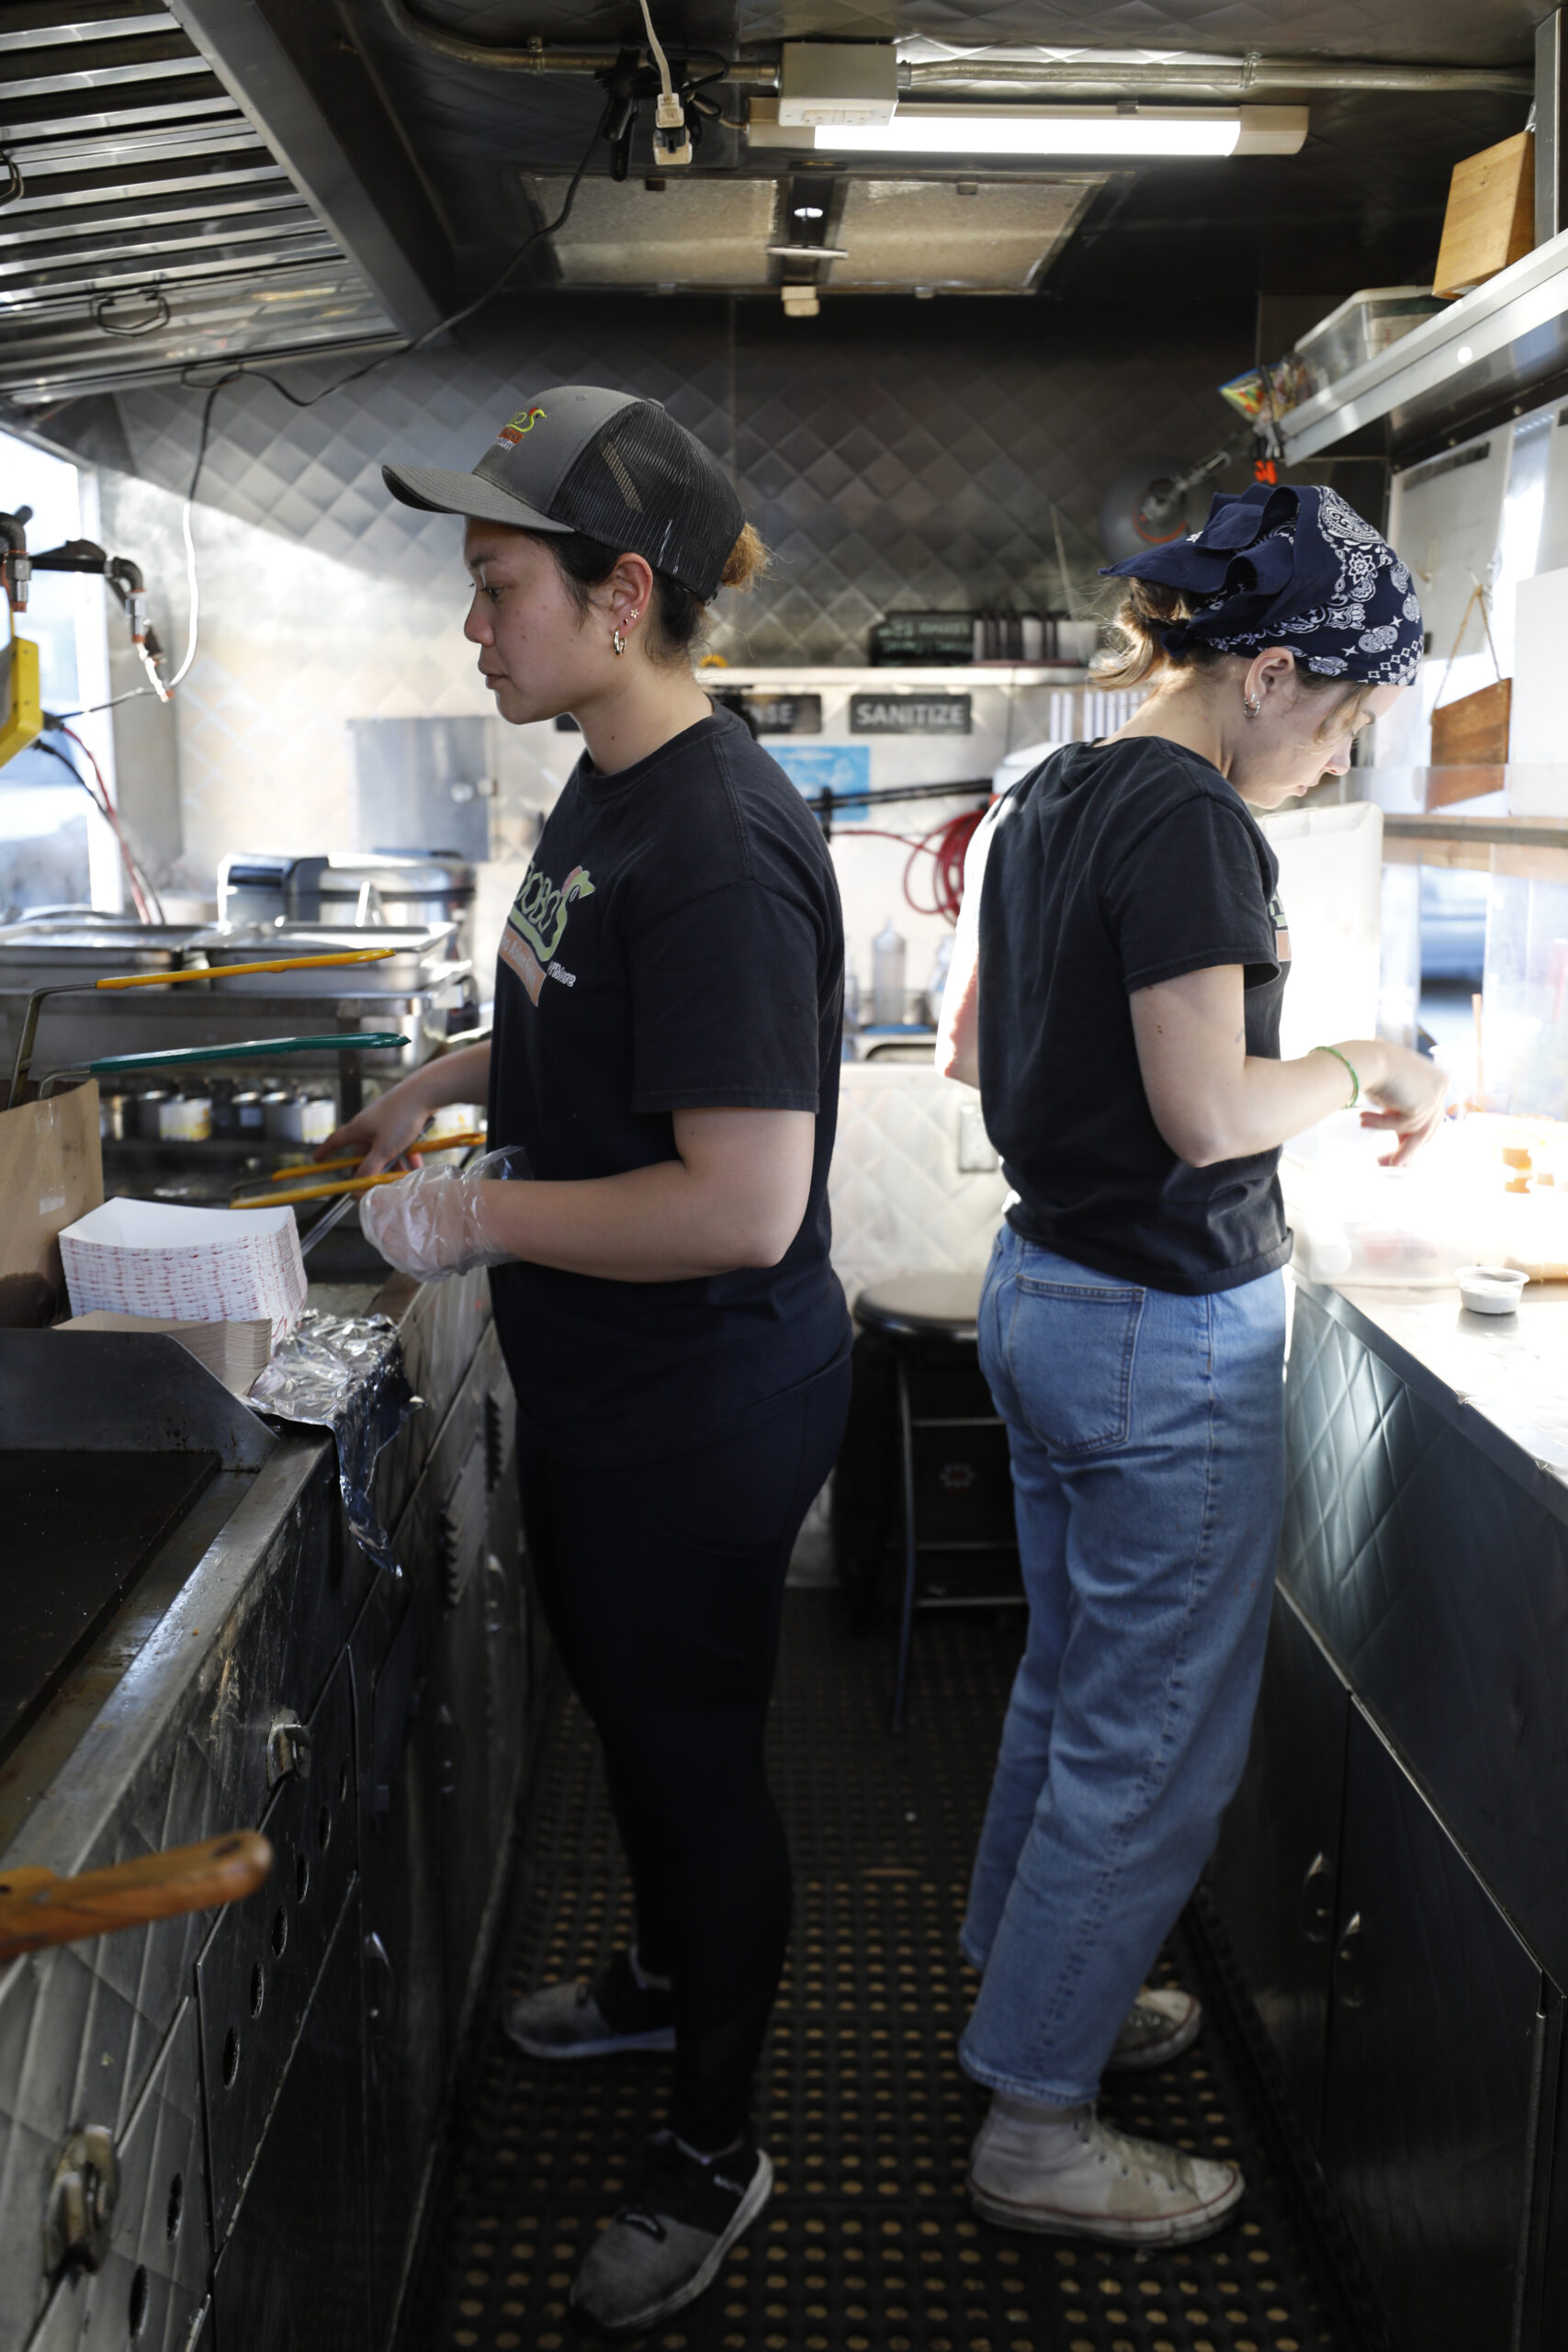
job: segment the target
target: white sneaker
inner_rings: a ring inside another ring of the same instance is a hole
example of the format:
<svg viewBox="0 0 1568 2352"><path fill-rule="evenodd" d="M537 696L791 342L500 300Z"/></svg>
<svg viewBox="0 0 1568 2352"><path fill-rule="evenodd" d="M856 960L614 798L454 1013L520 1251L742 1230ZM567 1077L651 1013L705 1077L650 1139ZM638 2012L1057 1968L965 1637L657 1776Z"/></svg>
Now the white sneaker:
<svg viewBox="0 0 1568 2352"><path fill-rule="evenodd" d="M1186 2051L1197 2038L1202 2024L1201 2006L1194 1996L1179 1988L1154 1988L1144 1986L1122 2026L1107 2064L1109 2070L1128 2071L1156 2068L1168 2064Z"/></svg>
<svg viewBox="0 0 1568 2352"><path fill-rule="evenodd" d="M1117 2243L1186 2244L1221 2227L1245 2191L1238 2167L1120 2133L1100 2120L1090 2107L1060 2111L998 2092L972 2150L968 2186L971 2201L979 2215L1003 2226L1042 2233L1088 2237Z"/></svg>

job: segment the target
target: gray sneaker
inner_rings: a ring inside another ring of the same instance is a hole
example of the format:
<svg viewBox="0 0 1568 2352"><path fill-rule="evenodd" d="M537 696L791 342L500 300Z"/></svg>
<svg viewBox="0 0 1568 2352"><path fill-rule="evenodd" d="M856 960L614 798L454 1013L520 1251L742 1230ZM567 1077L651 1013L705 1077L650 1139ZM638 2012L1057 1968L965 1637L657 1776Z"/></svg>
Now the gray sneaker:
<svg viewBox="0 0 1568 2352"><path fill-rule="evenodd" d="M1156 2068L1168 2064L1186 2051L1197 2038L1202 2024L1201 2006L1194 1996L1179 1988L1142 1988L1121 2030L1107 2065L1110 2070L1127 2071Z"/></svg>
<svg viewBox="0 0 1568 2352"><path fill-rule="evenodd" d="M532 1994L515 1996L504 2008L502 2023L507 2035L527 2056L554 2061L592 2059L625 2052L672 2052L675 2046L672 1997L668 1990L641 1984L633 1972L628 1954L617 1951L594 1980L555 1984Z"/></svg>
<svg viewBox="0 0 1568 2352"><path fill-rule="evenodd" d="M1223 2225L1245 2191L1238 2167L1118 2132L1100 2120L1091 2108L1044 2111L1035 2103L998 2092L973 2147L967 2189L975 2211L988 2221L1018 2230L1125 2244L1181 2245L1206 2236Z"/></svg>
<svg viewBox="0 0 1568 2352"><path fill-rule="evenodd" d="M600 2233L580 2268L568 2297L570 2311L610 2335L638 2334L692 2302L713 2283L729 2249L760 2213L772 2193L773 2172L770 2157L747 2136L739 2149L705 2162L686 2153L670 2131L660 2131L649 2141L634 2195Z"/></svg>

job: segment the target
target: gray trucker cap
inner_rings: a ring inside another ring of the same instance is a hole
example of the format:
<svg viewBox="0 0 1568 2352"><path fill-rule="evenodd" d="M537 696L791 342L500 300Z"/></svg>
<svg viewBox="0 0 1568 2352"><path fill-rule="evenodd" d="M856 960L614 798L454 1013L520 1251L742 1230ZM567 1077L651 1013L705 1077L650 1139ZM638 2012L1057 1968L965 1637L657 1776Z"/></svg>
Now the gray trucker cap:
<svg viewBox="0 0 1568 2352"><path fill-rule="evenodd" d="M519 407L470 472L407 465L383 465L383 477L394 495L408 505L543 532L581 533L616 548L637 552L704 601L714 595L744 519L734 488L716 458L656 401L590 385L549 389Z"/></svg>

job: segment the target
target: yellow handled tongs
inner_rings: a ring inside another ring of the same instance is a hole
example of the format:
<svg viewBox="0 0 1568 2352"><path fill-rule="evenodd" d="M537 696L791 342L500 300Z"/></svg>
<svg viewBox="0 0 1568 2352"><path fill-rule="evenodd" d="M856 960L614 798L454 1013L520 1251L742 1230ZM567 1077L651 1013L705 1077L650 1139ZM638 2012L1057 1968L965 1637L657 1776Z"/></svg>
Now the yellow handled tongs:
<svg viewBox="0 0 1568 2352"><path fill-rule="evenodd" d="M353 1154L344 1157L291 1164L274 1171L268 1181L275 1184L358 1168L360 1159ZM408 1146L403 1157L423 1155L440 1151L469 1148L485 1141L485 1135L482 1131L467 1130L462 1132L426 1136Z"/></svg>
<svg viewBox="0 0 1568 2352"><path fill-rule="evenodd" d="M181 970L106 976L90 982L60 985L33 991L27 1001L6 1107L17 1107L30 1069L39 1015L44 1003L60 995L170 986L197 981L366 964L382 960L399 952L395 946L379 947L269 959L215 967L201 966Z"/></svg>
<svg viewBox="0 0 1568 2352"><path fill-rule="evenodd" d="M391 1170L366 1177L338 1177L282 1191L236 1189L226 1204L231 1209L268 1208L331 1197L358 1194L378 1186L399 1182L410 1172L405 1170Z"/></svg>

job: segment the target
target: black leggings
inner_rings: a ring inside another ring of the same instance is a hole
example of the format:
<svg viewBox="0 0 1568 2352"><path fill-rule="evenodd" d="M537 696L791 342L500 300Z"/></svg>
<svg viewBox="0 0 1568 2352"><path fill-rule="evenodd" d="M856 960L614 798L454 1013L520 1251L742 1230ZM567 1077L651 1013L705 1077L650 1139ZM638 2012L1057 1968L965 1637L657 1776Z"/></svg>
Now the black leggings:
<svg viewBox="0 0 1568 2352"><path fill-rule="evenodd" d="M763 1744L787 1563L806 1511L831 1469L844 1427L850 1379L847 1363L783 1405L760 1425L721 1443L646 1464L591 1466L567 1461L524 1439L519 1464L525 1532L541 1603L568 1674L604 1742L610 1794L635 1887L640 1962L672 1984L677 2034L672 2128L704 2153L728 2144L746 2124L751 2085L787 1943L792 1884L785 1836L765 1779Z"/></svg>

